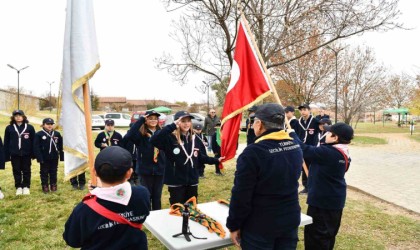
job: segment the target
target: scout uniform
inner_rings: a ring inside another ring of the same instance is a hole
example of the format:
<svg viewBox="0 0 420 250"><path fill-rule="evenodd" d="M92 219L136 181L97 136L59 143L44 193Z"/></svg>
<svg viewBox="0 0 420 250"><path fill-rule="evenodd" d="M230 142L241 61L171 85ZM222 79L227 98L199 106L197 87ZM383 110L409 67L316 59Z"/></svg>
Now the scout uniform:
<svg viewBox="0 0 420 250"><path fill-rule="evenodd" d="M95 146L101 150L102 150L107 147L112 146L121 146L122 140L122 135L116 131L115 130L111 131L107 131L106 127L103 132L99 133L96 139L95 140ZM105 125L108 126L114 126L114 121L111 119L109 119L105 121Z"/></svg>

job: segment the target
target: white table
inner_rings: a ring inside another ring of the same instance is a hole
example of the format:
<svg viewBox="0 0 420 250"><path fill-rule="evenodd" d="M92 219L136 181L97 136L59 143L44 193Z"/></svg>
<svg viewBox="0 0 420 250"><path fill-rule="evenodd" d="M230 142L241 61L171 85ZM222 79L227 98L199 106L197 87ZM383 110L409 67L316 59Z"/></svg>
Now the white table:
<svg viewBox="0 0 420 250"><path fill-rule="evenodd" d="M207 228L194 221L189 220L189 227L191 232L195 237L204 238L208 238L204 240L202 239L196 239L192 237L189 243L182 235L175 238L171 236L182 231L182 217L169 214L169 209L167 209L152 211L144 223L144 226L170 250L175 250L179 249L188 250L209 249L231 245L230 235L229 230L225 227L229 209L226 205L215 202L210 202L208 203L198 204L198 208L205 214L216 220L223 225L226 235L224 239L220 238L217 234L208 232ZM312 218L304 214L301 214L301 220L300 227L312 223Z"/></svg>

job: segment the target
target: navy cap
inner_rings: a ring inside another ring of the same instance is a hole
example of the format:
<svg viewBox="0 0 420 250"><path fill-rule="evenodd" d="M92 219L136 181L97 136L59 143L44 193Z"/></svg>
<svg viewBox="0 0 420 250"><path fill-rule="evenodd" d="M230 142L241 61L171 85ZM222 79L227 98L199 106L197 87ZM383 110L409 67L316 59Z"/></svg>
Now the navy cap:
<svg viewBox="0 0 420 250"><path fill-rule="evenodd" d="M311 109L309 105L310 104L308 104L304 103L306 104L302 104L297 108L300 110L304 108L309 109Z"/></svg>
<svg viewBox="0 0 420 250"><path fill-rule="evenodd" d="M319 122L319 124L324 124L331 125L332 123L330 119L326 118L322 118Z"/></svg>
<svg viewBox="0 0 420 250"><path fill-rule="evenodd" d="M98 172L101 170L101 166L105 164L112 166L115 174L119 175L127 172L131 168L132 164L132 157L130 152L123 148L118 146L110 146L112 147L107 147L101 151L99 153L96 157L94 165L96 171Z"/></svg>
<svg viewBox="0 0 420 250"><path fill-rule="evenodd" d="M293 112L294 113L295 112L295 108L292 106L288 106L284 109L285 113L289 112Z"/></svg>
<svg viewBox="0 0 420 250"><path fill-rule="evenodd" d="M202 128L203 128L201 124L196 124L192 127L197 130L202 130Z"/></svg>
<svg viewBox="0 0 420 250"><path fill-rule="evenodd" d="M114 120L110 119L106 119L108 120L105 120L105 125L109 125L114 126L115 122L114 124Z"/></svg>
<svg viewBox="0 0 420 250"><path fill-rule="evenodd" d="M324 126L324 129L327 131L331 132L336 135L340 138L346 141L350 142L353 138L354 134L354 130L353 129L350 125L343 123L337 123L331 126Z"/></svg>
<svg viewBox="0 0 420 250"><path fill-rule="evenodd" d="M258 107L255 105L254 105L247 110L250 112L255 112L256 111Z"/></svg>
<svg viewBox="0 0 420 250"><path fill-rule="evenodd" d="M192 119L195 117L191 115L190 114L190 113L186 111L179 111L174 115L174 119L175 121L182 117L190 117Z"/></svg>
<svg viewBox="0 0 420 250"><path fill-rule="evenodd" d="M42 124L55 124L54 120L51 118L45 118L44 120L43 118Z"/></svg>
<svg viewBox="0 0 420 250"><path fill-rule="evenodd" d="M12 114L13 116L18 115L22 115L23 117L24 113L22 110L18 109L16 110L14 110Z"/></svg>
<svg viewBox="0 0 420 250"><path fill-rule="evenodd" d="M145 117L147 117L151 115L156 115L158 117L161 115L157 112L153 110L148 110L147 112L146 110Z"/></svg>
<svg viewBox="0 0 420 250"><path fill-rule="evenodd" d="M255 117L263 121L265 121L275 123L279 123L279 124L284 122L285 113L283 108L279 104L273 103L269 103L261 105L260 105L255 113Z"/></svg>

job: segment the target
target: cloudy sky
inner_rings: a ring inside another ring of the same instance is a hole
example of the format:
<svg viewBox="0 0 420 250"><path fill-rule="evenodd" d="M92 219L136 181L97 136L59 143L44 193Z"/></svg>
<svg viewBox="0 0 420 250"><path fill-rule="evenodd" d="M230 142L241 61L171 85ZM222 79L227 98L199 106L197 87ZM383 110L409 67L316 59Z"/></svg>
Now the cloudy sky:
<svg viewBox="0 0 420 250"><path fill-rule="evenodd" d="M173 15L165 11L160 1L116 0L94 0L96 26L101 68L91 81L92 88L99 96L125 96L130 99L163 99L169 101L205 102L207 96L197 91L194 87L200 84L200 79L182 87L172 82L171 77L165 72L156 70L152 59L161 55L164 50L179 53L178 46L168 36ZM19 69L28 66L20 75L20 86L36 95L41 95L50 91L48 82L52 82L52 93L58 93L61 72L66 0L0 0L0 30L2 39L0 39L0 88L17 85L17 73L6 65L10 64ZM388 32L383 34L366 34L349 42L364 44L374 49L378 59L396 73L403 71L409 73L420 72L420 19L416 11L420 9L420 1L400 0L400 8L404 15L399 20L412 29L408 31L401 30Z"/></svg>

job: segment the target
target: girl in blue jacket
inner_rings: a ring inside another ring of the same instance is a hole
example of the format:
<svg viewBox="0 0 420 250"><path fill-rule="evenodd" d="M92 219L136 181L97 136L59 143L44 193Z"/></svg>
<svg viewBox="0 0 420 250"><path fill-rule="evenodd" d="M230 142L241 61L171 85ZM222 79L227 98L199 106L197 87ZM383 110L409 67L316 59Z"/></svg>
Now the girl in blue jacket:
<svg viewBox="0 0 420 250"><path fill-rule="evenodd" d="M225 157L216 158L208 157L204 152L200 152L199 145L200 141L193 133L191 120L193 117L187 111L179 111L174 116L174 123L167 125L162 129L156 132L151 138L151 144L165 152L166 160L164 182L168 187L170 204L179 203L184 203L193 196L198 197L198 187L199 177L197 169L200 163L212 164L216 164Z"/></svg>
<svg viewBox="0 0 420 250"><path fill-rule="evenodd" d="M323 126L327 132L325 139L325 143L317 147L303 143L294 132L290 133L300 145L302 149L304 157L311 160L311 166L309 170L308 183L308 196L307 201L308 207L307 214L312 217L313 223L309 225L305 226L304 237L305 249L313 250L334 249L335 239L340 226L343 209L345 205L347 185L344 176L349 167L350 159L348 145L353 138L354 133L352 127L344 123L337 123L331 126Z"/></svg>
<svg viewBox="0 0 420 250"><path fill-rule="evenodd" d="M137 154L138 172L140 176L140 183L149 190L151 202L151 210L161 210L161 200L163 185L163 178L165 166L165 160L164 152L153 146L150 139L154 133L160 130L160 127L158 121L160 114L155 111L151 110L146 112L145 116L143 116L133 124L123 139L123 145L128 145L128 141L132 142L136 145L138 150Z"/></svg>

